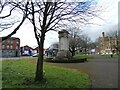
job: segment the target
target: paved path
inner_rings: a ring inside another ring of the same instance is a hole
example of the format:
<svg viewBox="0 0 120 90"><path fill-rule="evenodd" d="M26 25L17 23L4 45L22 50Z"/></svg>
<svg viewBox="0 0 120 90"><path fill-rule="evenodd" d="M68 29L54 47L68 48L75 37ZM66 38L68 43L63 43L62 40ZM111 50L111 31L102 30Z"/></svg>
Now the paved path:
<svg viewBox="0 0 120 90"><path fill-rule="evenodd" d="M54 65L70 68L74 68L80 70L82 72L83 72L87 73L90 77L92 81L92 88L118 88L118 59L116 58L117 59L113 58L106 58L100 57L96 57L93 59L89 59L88 62L82 63L60 63L54 64Z"/></svg>

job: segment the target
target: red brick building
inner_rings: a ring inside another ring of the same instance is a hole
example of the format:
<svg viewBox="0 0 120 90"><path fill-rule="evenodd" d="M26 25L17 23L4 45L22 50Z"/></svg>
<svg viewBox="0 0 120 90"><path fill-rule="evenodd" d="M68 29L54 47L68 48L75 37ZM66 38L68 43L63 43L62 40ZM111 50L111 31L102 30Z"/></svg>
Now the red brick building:
<svg viewBox="0 0 120 90"><path fill-rule="evenodd" d="M0 50L2 51L2 57L9 57L20 56L20 39L15 37L11 37L2 42L0 42L1 48L0 46Z"/></svg>

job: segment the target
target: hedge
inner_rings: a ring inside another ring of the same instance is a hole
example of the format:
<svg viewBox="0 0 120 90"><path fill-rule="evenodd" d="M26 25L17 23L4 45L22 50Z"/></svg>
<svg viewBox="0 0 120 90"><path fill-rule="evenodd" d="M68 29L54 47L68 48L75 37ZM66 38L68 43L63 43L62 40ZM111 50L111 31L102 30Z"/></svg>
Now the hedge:
<svg viewBox="0 0 120 90"><path fill-rule="evenodd" d="M66 60L62 59L64 60L59 60L52 58L46 58L45 60L46 62L59 63L82 63L88 60L86 59L88 58L77 59L73 58L69 60Z"/></svg>

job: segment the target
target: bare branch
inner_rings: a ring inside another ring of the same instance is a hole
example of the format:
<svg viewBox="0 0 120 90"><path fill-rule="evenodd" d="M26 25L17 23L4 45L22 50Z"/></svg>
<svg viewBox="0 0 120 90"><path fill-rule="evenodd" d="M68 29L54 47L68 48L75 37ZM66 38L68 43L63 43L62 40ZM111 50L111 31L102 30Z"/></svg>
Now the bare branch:
<svg viewBox="0 0 120 90"><path fill-rule="evenodd" d="M32 14L33 18L32 16L32 22L34 29L35 37L37 41L38 45L40 45L39 40L39 38L37 34L37 30L36 27L35 22L34 9L33 2L31 2L32 8Z"/></svg>
<svg viewBox="0 0 120 90"><path fill-rule="evenodd" d="M2 37L2 41L3 41L15 34L20 27L23 23L27 17L28 16L27 12L28 8L27 7L29 3L27 3L26 6L26 13L27 14L23 15L23 18L19 25L15 28L13 32L8 35L4 37Z"/></svg>

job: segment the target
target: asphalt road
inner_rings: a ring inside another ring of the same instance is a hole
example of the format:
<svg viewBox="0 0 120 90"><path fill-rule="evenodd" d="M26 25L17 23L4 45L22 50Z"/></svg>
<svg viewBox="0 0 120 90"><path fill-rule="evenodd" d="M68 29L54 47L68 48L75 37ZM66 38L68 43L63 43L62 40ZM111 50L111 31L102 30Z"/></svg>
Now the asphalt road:
<svg viewBox="0 0 120 90"><path fill-rule="evenodd" d="M87 73L89 75L92 82L92 88L118 88L118 59L116 58L117 59L113 58L108 58L96 57L93 59L89 59L88 62L82 63L57 63L52 65L55 65L69 68L73 68L85 73Z"/></svg>

